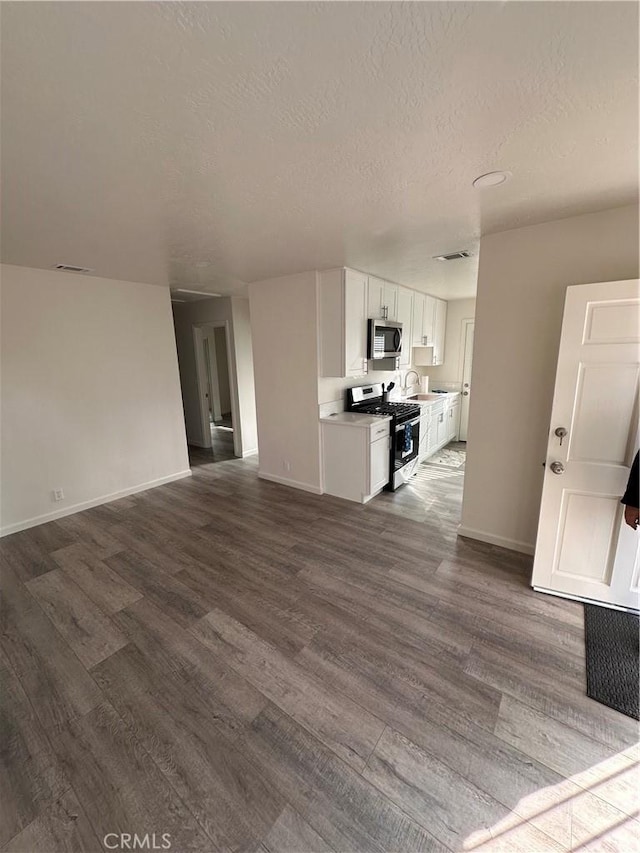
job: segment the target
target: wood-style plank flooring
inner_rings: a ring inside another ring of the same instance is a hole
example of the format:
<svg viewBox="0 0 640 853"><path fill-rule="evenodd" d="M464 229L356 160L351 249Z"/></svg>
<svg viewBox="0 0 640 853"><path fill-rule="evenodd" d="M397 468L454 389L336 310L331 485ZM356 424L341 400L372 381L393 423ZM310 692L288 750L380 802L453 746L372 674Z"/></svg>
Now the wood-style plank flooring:
<svg viewBox="0 0 640 853"><path fill-rule="evenodd" d="M191 468L234 459L233 434L231 416L226 414L222 420L211 424L211 448L202 448L189 445L189 451Z"/></svg>
<svg viewBox="0 0 640 853"><path fill-rule="evenodd" d="M531 558L457 537L463 472L427 463L409 485L364 507L325 496L319 497L258 480L255 460L197 461L190 478L7 537L0 542L3 594L0 670L3 709L0 850L33 853L134 849L119 835L145 837L159 848L169 834L172 851L259 851L265 853L452 851L632 851L639 848L637 724L585 696L582 606L533 593L529 587Z"/></svg>

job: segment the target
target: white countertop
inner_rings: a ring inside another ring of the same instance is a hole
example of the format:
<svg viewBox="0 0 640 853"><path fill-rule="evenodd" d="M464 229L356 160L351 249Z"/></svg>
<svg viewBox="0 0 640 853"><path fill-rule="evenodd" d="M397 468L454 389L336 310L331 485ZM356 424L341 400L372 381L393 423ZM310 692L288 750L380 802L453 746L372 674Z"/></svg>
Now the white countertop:
<svg viewBox="0 0 640 853"><path fill-rule="evenodd" d="M342 425L353 426L363 428L368 428L374 425L383 423L391 420L391 416L383 416L363 414L352 412L342 412L320 418L320 422L325 423L336 423Z"/></svg>
<svg viewBox="0 0 640 853"><path fill-rule="evenodd" d="M440 400L446 400L460 395L461 391L447 391L443 393L430 392L426 395L419 394L418 396L427 396L429 399L412 399L408 397L403 398L402 402L425 404L432 403L436 403Z"/></svg>

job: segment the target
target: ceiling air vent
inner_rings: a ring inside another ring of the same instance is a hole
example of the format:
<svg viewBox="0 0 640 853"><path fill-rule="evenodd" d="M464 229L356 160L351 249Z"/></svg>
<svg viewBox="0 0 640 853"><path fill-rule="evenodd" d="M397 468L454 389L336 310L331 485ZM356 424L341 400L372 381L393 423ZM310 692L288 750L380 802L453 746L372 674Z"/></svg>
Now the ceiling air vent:
<svg viewBox="0 0 640 853"><path fill-rule="evenodd" d="M92 269L73 265L63 264L55 264L54 269L65 271L69 271L79 273L89 273L95 271Z"/></svg>
<svg viewBox="0 0 640 853"><path fill-rule="evenodd" d="M467 258L471 257L471 252L466 250L462 250L456 252L435 256L434 255L434 259L441 261L451 261L459 259Z"/></svg>

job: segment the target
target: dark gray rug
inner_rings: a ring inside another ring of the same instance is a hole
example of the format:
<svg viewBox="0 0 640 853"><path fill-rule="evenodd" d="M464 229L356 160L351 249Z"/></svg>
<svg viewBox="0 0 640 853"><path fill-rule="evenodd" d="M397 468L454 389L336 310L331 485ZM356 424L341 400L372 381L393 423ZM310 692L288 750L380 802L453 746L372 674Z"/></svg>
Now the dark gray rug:
<svg viewBox="0 0 640 853"><path fill-rule="evenodd" d="M587 693L589 697L630 717L640 720L639 698L640 692L640 617L634 614L610 609L592 604L585 604L585 630Z"/></svg>

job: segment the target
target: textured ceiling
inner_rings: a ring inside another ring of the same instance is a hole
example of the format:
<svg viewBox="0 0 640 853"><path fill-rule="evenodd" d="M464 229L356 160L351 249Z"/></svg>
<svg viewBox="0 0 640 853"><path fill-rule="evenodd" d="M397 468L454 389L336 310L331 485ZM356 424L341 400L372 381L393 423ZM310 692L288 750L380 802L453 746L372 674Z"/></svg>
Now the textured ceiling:
<svg viewBox="0 0 640 853"><path fill-rule="evenodd" d="M473 295L477 259L444 265L430 259L437 253L476 246L480 234L632 202L637 188L637 101L638 8L635 3L602 2L350 3L200 3L2 3L2 55L3 261L44 268L59 262L88 266L101 276L215 290L220 293L242 292L242 283L305 269L348 265L451 298ZM513 179L501 188L479 192L471 187L473 177L495 168L513 171Z"/></svg>

